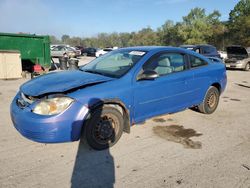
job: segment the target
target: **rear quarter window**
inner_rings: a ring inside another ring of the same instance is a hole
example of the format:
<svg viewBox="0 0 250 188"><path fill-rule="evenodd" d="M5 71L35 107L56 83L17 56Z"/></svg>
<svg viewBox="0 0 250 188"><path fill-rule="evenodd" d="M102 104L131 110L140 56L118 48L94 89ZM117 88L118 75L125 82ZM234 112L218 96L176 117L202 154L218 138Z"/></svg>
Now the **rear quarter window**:
<svg viewBox="0 0 250 188"><path fill-rule="evenodd" d="M193 68L207 65L208 63L205 61L197 57L191 55L190 58L190 64L191 68Z"/></svg>

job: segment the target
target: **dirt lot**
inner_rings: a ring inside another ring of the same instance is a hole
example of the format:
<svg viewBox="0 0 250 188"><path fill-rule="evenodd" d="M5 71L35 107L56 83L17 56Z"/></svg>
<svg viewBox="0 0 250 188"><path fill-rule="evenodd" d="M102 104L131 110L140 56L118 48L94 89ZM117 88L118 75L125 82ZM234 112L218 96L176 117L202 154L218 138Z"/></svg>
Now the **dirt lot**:
<svg viewBox="0 0 250 188"><path fill-rule="evenodd" d="M124 134L119 142L111 150L99 151L90 150L85 144L80 142L57 144L42 144L33 142L24 138L16 131L11 122L9 112L9 107L12 99L21 84L25 82L25 79L5 81L0 80L0 112L1 116L0 127L0 187L101 187L210 187L250 187L250 99L250 72L236 71L228 71L228 87L221 97L220 103L216 112L211 115L205 115L189 110L174 114L151 119L142 124L132 127L131 134ZM90 59L85 58L81 60L82 64Z"/></svg>

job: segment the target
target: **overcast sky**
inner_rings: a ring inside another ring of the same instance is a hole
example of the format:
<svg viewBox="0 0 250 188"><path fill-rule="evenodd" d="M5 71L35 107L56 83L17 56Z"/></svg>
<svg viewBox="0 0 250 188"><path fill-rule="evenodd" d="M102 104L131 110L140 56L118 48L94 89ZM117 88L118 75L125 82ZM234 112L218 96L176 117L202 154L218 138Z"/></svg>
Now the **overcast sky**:
<svg viewBox="0 0 250 188"><path fill-rule="evenodd" d="M98 33L103 32L126 32L137 31L145 27L149 26L155 29L163 24L167 20L172 20L176 22L181 21L183 16L187 15L191 9L196 7L205 8L207 13L210 13L214 10L219 10L222 16L221 20L227 20L229 13L239 1L237 0L71 0L0 0L0 32L12 32L10 33L22 32L34 34L46 34L55 35L59 37L64 34L83 37L94 36Z"/></svg>

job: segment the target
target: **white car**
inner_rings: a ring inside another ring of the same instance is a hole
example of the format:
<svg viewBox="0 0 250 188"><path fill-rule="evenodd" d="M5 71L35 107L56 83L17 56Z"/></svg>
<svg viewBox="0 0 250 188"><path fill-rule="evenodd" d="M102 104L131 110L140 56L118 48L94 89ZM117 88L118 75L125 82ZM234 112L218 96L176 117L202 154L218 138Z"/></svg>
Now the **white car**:
<svg viewBox="0 0 250 188"><path fill-rule="evenodd" d="M60 45L55 44L51 44L53 45L50 45L50 50L51 50L56 47Z"/></svg>
<svg viewBox="0 0 250 188"><path fill-rule="evenodd" d="M224 60L228 58L227 53L228 52L222 51L218 51L219 54L222 59Z"/></svg>
<svg viewBox="0 0 250 188"><path fill-rule="evenodd" d="M98 50L95 54L96 57L99 57L109 52L115 50L112 48L106 48Z"/></svg>

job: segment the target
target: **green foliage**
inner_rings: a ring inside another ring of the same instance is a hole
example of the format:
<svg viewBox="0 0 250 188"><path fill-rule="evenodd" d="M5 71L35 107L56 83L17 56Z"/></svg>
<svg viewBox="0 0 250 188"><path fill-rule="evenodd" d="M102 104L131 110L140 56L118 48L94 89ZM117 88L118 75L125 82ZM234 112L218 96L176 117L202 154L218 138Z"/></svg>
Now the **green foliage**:
<svg viewBox="0 0 250 188"><path fill-rule="evenodd" d="M240 44L246 46L250 46L250 0L240 0L236 5L229 15L229 21L228 25L229 31L229 36L233 44Z"/></svg>
<svg viewBox="0 0 250 188"><path fill-rule="evenodd" d="M148 46L157 45L159 44L158 39L157 33L149 27L145 28L143 28L143 29L136 33L133 33L132 38L130 39L128 44L131 46Z"/></svg>
<svg viewBox="0 0 250 188"><path fill-rule="evenodd" d="M67 43L70 38L70 36L68 35L63 35L61 38L61 39L63 43Z"/></svg>
<svg viewBox="0 0 250 188"><path fill-rule="evenodd" d="M52 35L48 37L50 37L50 40L51 44L60 44L62 42L56 38L56 37Z"/></svg>
<svg viewBox="0 0 250 188"><path fill-rule="evenodd" d="M238 21L239 18L249 16L250 14L250 0L240 0L236 5L232 11L231 11L229 15L230 17L229 16L229 21L230 23L234 23Z"/></svg>
<svg viewBox="0 0 250 188"><path fill-rule="evenodd" d="M183 17L183 21L180 25L178 32L181 37L184 41L185 44L193 44L206 43L213 38L214 30L215 29L219 30L218 29L222 26L219 20L220 14L218 11L214 11L214 12L208 15L206 15L205 10L206 9L196 8L191 10L189 14L187 16Z"/></svg>
<svg viewBox="0 0 250 188"><path fill-rule="evenodd" d="M178 46L182 44L184 42L182 37L180 36L178 31L182 30L180 29L181 25L178 23L175 25L173 21L169 20L168 20L157 30L160 43L158 44L168 46L168 45L173 46Z"/></svg>

